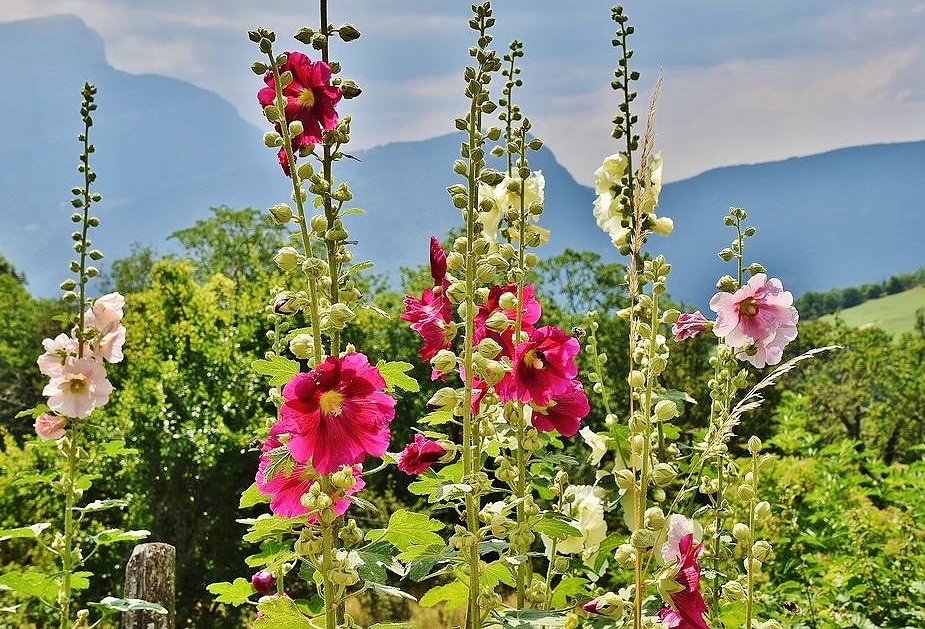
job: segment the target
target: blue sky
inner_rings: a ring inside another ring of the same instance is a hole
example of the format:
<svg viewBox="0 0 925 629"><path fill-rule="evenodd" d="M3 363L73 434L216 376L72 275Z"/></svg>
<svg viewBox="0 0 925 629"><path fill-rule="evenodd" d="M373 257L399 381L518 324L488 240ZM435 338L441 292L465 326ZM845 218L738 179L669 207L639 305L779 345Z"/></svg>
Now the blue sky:
<svg viewBox="0 0 925 629"><path fill-rule="evenodd" d="M852 145L925 139L925 0L776 0L770 3L735 0L628 0L624 5L638 33L632 38L642 107L659 72L665 74L657 114L657 143L664 156L666 181L681 179L718 166L774 160ZM0 22L70 12L103 36L110 65L132 73L156 73L183 79L218 93L233 103L244 118L264 127L254 95L261 81L248 70L258 53L245 34L260 25L277 31L281 49L305 49L288 37L300 27L318 22L313 0L2 0ZM353 22L364 34L358 42L336 45L332 55L343 62L345 76L357 80L365 94L341 108L354 116L353 135L356 149L392 141L421 139L452 131L452 120L464 111L462 72L471 38L467 25L469 0L338 0L330 2L332 23ZM616 101L609 85L616 58L611 42L610 1L495 0L495 48L503 52L512 38L524 40L522 107L537 131L576 178L587 184L602 157L617 147L608 135Z"/></svg>

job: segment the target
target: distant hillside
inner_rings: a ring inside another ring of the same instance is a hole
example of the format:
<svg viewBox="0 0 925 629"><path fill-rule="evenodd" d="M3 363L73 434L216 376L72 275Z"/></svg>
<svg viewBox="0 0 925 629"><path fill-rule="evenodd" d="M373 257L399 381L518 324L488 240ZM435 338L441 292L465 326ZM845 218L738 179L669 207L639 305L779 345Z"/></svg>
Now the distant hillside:
<svg viewBox="0 0 925 629"><path fill-rule="evenodd" d="M858 328L872 326L878 327L894 336L907 332L914 331L917 311L925 310L925 286L919 286L902 292L867 301L857 306L841 310L835 314L823 316L821 320L833 321L836 317L849 326Z"/></svg>
<svg viewBox="0 0 925 629"><path fill-rule="evenodd" d="M103 227L92 236L110 261L126 255L134 240L166 252L168 234L209 216L210 206L266 208L289 197L273 153L261 146L261 130L241 119L230 104L214 94L184 82L153 75L129 75L107 65L101 39L76 17L64 16L0 24L0 77L4 85L0 100L4 139L0 149L0 253L25 274L32 294L52 297L69 261L69 190L80 181L76 172L79 90L85 79L99 85L99 109L91 136L98 149L93 161L104 200L97 208ZM732 271L715 256L734 235L721 221L730 205L744 206L759 234L747 243L747 259L760 261L795 294L863 283L925 265L921 234L925 233L925 145L925 141L851 148L778 162L716 169L664 187L659 213L675 219L675 234L651 239L652 253L664 253L674 267L668 285L672 297L705 309L718 276ZM428 239L460 224L460 214L450 203L444 188L460 180L450 167L459 154L459 134L417 142L397 143L353 153L360 161L344 160L334 172L350 183L356 205L368 213L347 218L347 227L359 244L355 258L374 260L377 271L396 277L399 268L426 264ZM542 170L547 180L544 225L552 230L551 242L539 255L552 255L566 248L597 251L606 261L619 259L590 213L594 191L577 183L555 159L553 146L532 157L531 167ZM25 81L18 61L26 55L42 79ZM665 155L665 173L671 173L671 155Z"/></svg>

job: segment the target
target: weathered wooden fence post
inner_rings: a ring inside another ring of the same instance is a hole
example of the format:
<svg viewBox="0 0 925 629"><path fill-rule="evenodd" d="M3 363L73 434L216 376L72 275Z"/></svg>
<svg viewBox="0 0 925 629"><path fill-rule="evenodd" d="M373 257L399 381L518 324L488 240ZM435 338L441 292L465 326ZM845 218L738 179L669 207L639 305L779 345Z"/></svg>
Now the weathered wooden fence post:
<svg viewBox="0 0 925 629"><path fill-rule="evenodd" d="M124 597L140 599L159 604L168 610L167 615L148 612L125 612L122 617L121 629L175 629L175 582L176 549L171 545L164 543L145 543L136 545L126 566L126 574L124 586Z"/></svg>

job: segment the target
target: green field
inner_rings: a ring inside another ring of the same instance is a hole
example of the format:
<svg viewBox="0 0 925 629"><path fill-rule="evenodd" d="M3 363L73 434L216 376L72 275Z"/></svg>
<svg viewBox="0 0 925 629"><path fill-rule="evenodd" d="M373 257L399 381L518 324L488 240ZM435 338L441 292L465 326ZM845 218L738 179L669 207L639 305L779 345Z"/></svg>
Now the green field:
<svg viewBox="0 0 925 629"><path fill-rule="evenodd" d="M916 309L925 308L925 286L918 286L906 291L867 301L857 306L839 311L836 315L824 315L821 320L833 321L836 316L849 326L854 327L877 326L894 336L906 332L914 331Z"/></svg>

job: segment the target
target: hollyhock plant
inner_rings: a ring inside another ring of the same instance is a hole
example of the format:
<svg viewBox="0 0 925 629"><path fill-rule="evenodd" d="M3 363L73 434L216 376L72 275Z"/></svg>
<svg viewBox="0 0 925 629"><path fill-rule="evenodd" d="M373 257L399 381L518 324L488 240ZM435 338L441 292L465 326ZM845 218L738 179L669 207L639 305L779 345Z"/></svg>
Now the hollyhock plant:
<svg viewBox="0 0 925 629"><path fill-rule="evenodd" d="M696 336L700 333L712 328L712 322L706 319L701 312L698 310L692 313L681 313L676 321L670 328L676 343Z"/></svg>
<svg viewBox="0 0 925 629"><path fill-rule="evenodd" d="M710 308L718 314L713 329L715 335L723 339L726 344L737 350L737 359L747 360L757 367L779 363L782 357L783 347L797 336L798 313L794 307L792 294L784 290L780 280L776 278L768 279L765 273L757 273L743 286L733 293L719 292L710 300Z"/></svg>
<svg viewBox="0 0 925 629"><path fill-rule="evenodd" d="M256 477L258 489L265 495L271 496L270 508L273 513L283 517L297 517L309 513L309 509L303 504L302 497L310 492L313 486L317 485L319 476L309 463L295 463L287 475L286 470L279 470L272 478L266 479L265 475L269 462L269 457L262 456ZM343 515L351 505L348 496L356 493L366 486L360 474L359 466L352 467L355 482L350 488L332 490L328 495L331 501L330 508L338 515ZM309 522L316 522L317 514L310 514Z"/></svg>
<svg viewBox="0 0 925 629"><path fill-rule="evenodd" d="M296 374L282 389L284 401L280 409L280 418L270 432L276 435L288 433L287 448L298 463L309 462L318 473L325 474L362 462L366 455L379 456L385 453L390 441L389 425L395 414L395 399L383 392L386 384L377 368L369 363L367 358L363 353L352 352L340 357L329 357L310 372Z"/></svg>
<svg viewBox="0 0 925 629"><path fill-rule="evenodd" d="M106 404L113 389L101 364L92 358L74 358L66 361L60 373L52 377L43 390L43 395L48 396L48 406L54 412L70 418L84 418L96 408Z"/></svg>
<svg viewBox="0 0 925 629"><path fill-rule="evenodd" d="M658 614L661 621L670 629L709 629L703 618L703 613L707 608L704 600L699 590L699 585L701 568L697 560L699 555L703 548L702 542L695 547L693 543L694 537L692 533L688 533L679 540L676 559L677 572L674 578L677 587L671 587L674 591L670 593L670 606L661 609Z"/></svg>
<svg viewBox="0 0 925 629"><path fill-rule="evenodd" d="M333 129L338 121L338 115L335 107L342 97L342 92L339 87L330 85L332 73L328 64L320 60L314 62L302 52L286 52L286 62L279 67L279 74L290 72L293 80L282 87L282 94L285 100L285 122L290 123L298 120L302 125L302 131L292 138L292 150L322 142L322 131ZM268 71L263 78L267 86L258 91L257 98L263 108L273 105L276 95L276 81L273 71ZM280 163L285 173L290 175L285 149L279 151ZM277 132L281 132L280 122L275 122Z"/></svg>
<svg viewBox="0 0 925 629"><path fill-rule="evenodd" d="M604 505L600 495L602 490L590 485L569 485L564 492L564 496L568 505L566 514L569 518L569 523L575 528L581 532L581 536L569 536L559 540L555 547L556 553L567 554L580 554L586 558L592 556L607 535L607 526L604 515ZM549 538L544 537L547 553L551 550L552 544Z"/></svg>
<svg viewBox="0 0 925 629"><path fill-rule="evenodd" d="M413 442L408 444L400 454L397 464L398 469L410 475L421 474L447 453L446 449L437 442L427 438L420 434L416 434Z"/></svg>

